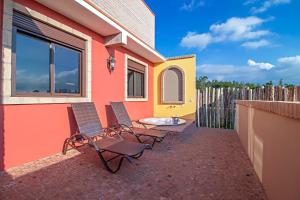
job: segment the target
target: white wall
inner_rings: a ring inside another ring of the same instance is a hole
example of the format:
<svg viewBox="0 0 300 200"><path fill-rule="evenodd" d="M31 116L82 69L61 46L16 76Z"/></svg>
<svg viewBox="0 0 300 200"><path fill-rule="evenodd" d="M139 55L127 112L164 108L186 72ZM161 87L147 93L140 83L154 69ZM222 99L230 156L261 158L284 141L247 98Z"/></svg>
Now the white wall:
<svg viewBox="0 0 300 200"><path fill-rule="evenodd" d="M155 44L155 17L142 0L91 0L96 4L107 14L111 16L131 32L138 37L143 41L150 46L154 48Z"/></svg>

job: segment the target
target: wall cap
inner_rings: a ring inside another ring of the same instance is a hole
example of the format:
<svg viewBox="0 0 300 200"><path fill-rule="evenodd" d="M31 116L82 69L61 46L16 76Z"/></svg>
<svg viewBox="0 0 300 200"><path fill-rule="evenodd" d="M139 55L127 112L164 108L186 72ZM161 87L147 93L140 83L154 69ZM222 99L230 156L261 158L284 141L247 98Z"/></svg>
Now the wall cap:
<svg viewBox="0 0 300 200"><path fill-rule="evenodd" d="M275 101L271 101L251 100L236 100L236 104L252 108L276 114L282 116L298 120L300 120L300 102L295 102Z"/></svg>

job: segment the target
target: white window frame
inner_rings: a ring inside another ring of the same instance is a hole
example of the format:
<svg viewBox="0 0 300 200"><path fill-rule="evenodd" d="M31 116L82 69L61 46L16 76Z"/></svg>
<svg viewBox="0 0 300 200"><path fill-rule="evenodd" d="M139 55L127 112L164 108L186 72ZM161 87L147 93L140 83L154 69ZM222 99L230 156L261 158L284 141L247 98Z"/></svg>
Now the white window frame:
<svg viewBox="0 0 300 200"><path fill-rule="evenodd" d="M148 101L148 64L138 59L127 54L125 54L125 64L124 68L125 82L124 86L125 96L125 101L132 102L143 102ZM129 59L138 63L144 66L145 66L144 83L144 98L132 98L128 97L128 87L127 83L128 79L128 59Z"/></svg>
<svg viewBox="0 0 300 200"><path fill-rule="evenodd" d="M64 24L46 16L34 10L23 5L17 3L11 0L4 0L3 15L2 40L2 78L1 76L2 85L0 97L0 102L3 104L45 104L66 103L87 102L91 102L91 75L92 71L91 56L91 37ZM86 77L81 80L86 80L85 86L86 86L85 90L86 92L85 96L81 97L68 97L64 96L60 97L20 97L12 96L12 55L13 19L13 10L17 10L34 18L51 25L68 33L75 35L80 38L86 40L86 73Z"/></svg>

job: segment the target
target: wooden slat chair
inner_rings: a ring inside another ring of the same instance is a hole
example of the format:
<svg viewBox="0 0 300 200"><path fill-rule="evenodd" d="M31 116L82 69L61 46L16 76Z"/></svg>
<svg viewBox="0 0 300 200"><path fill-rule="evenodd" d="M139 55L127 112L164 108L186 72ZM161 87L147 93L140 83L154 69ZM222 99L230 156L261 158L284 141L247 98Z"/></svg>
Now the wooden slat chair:
<svg viewBox="0 0 300 200"><path fill-rule="evenodd" d="M147 128L144 124L140 124L145 128L134 127L133 122L130 118L126 109L123 103L124 102L111 102L111 106L116 118L118 124L116 128L120 130L120 134L122 134L122 132L126 132L131 134L134 135L139 142L142 143L146 142L145 140L143 141L142 142L141 137L145 137L152 138L152 142L151 146L153 147L156 142L160 142L164 139L168 132L169 131L163 131L151 129L147 129Z"/></svg>
<svg viewBox="0 0 300 200"><path fill-rule="evenodd" d="M72 108L78 127L78 133L65 140L63 150L63 154L66 154L67 150L69 150L69 147L76 148L76 143L84 144L88 144L94 149L95 149L100 159L103 163L105 167L109 172L113 173L117 172L120 168L124 159L128 160L131 164L132 158L136 159L140 157L143 153L146 148L151 148L151 146L149 145L132 142L124 140L119 134L117 137L111 137L107 134L109 129L104 129L102 126L94 104L95 103L88 103L76 103L72 104ZM120 159L115 170L109 166L109 162L120 157ZM109 152L115 155L111 158L105 159L103 155L104 152Z"/></svg>

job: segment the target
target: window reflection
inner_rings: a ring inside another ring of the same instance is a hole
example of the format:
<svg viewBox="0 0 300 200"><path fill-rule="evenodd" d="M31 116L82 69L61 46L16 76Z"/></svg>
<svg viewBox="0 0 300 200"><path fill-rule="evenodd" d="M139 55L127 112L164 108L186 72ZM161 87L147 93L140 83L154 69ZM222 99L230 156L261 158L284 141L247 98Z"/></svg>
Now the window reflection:
<svg viewBox="0 0 300 200"><path fill-rule="evenodd" d="M128 70L128 85L127 83L128 87L128 96L134 96L134 71L130 70Z"/></svg>
<svg viewBox="0 0 300 200"><path fill-rule="evenodd" d="M81 93L80 88L81 80L80 82L81 59L81 54L82 52L48 41L32 35L28 35L22 32L17 32L15 40L16 42L15 46L16 60L16 77L15 81L17 94L32 93L41 93L50 95L54 95L58 93L79 94ZM53 71L50 70L52 65L53 63Z"/></svg>
<svg viewBox="0 0 300 200"><path fill-rule="evenodd" d="M27 92L42 93L50 93L50 79L49 75L50 63L50 55L49 57L50 48L49 50L50 43L30 36L25 35L21 33L17 33L16 40L16 85L16 92L23 93Z"/></svg>
<svg viewBox="0 0 300 200"><path fill-rule="evenodd" d="M58 93L80 93L79 81L80 77L79 78L80 62L80 52L77 51L60 45L55 44L54 56L55 74L55 92Z"/></svg>
<svg viewBox="0 0 300 200"><path fill-rule="evenodd" d="M141 97L145 96L143 94L143 88L144 82L143 77L145 76L141 73L135 72L134 86L135 84L134 90L135 96Z"/></svg>

